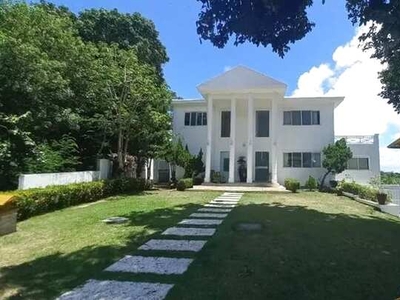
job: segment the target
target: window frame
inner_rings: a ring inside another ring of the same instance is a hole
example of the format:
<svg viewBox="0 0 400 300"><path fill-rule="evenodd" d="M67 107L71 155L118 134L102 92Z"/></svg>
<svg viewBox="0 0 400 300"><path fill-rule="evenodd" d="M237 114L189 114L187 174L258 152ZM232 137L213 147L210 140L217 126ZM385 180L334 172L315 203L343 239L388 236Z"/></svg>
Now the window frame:
<svg viewBox="0 0 400 300"><path fill-rule="evenodd" d="M266 138L270 137L270 111L268 110L256 110L255 113L255 137L260 138ZM260 128L262 128L261 124L259 124L258 119L259 121L258 116L261 115L263 114L261 113L266 113L266 116L268 120L266 132L266 135L261 135L259 134L260 130Z"/></svg>
<svg viewBox="0 0 400 300"><path fill-rule="evenodd" d="M283 125L286 126L310 126L321 125L320 118L320 110L284 110L283 113ZM305 119L303 115L307 113L311 114L310 115L310 123L308 124L304 124L304 119ZM299 113L299 125L298 123L294 124L294 113Z"/></svg>
<svg viewBox="0 0 400 300"><path fill-rule="evenodd" d="M207 124L207 112L201 111L188 111L184 113L184 126L187 127L206 126Z"/></svg>
<svg viewBox="0 0 400 300"><path fill-rule="evenodd" d="M370 157L366 156L355 156L357 157L353 157L347 161L347 170L356 171L370 171ZM366 159L367 161L367 168L360 168L360 159ZM350 168L349 165L349 161L355 159L357 167L355 168Z"/></svg>
<svg viewBox="0 0 400 300"><path fill-rule="evenodd" d="M221 111L220 117L221 115L220 122L220 137L223 138L230 138L231 134L231 111ZM224 115L226 116L227 120L229 120L227 125L224 125ZM226 128L224 127L227 126Z"/></svg>
<svg viewBox="0 0 400 300"><path fill-rule="evenodd" d="M322 166L322 156L321 152L306 151L302 152L297 151L293 151L291 152L283 152L283 168L302 168L306 169L315 168L321 168ZM310 166L304 166L304 156L305 154L309 154L311 159ZM297 157L300 153L300 166L298 163L299 161L296 161L296 166L294 161L295 157L295 154ZM316 160L315 157L319 157Z"/></svg>

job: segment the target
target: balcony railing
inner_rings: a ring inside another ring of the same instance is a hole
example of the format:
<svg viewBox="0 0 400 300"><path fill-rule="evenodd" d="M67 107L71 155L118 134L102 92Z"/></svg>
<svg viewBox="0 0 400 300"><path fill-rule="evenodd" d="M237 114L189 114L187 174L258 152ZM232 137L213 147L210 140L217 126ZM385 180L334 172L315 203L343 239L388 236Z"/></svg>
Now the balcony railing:
<svg viewBox="0 0 400 300"><path fill-rule="evenodd" d="M339 140L343 138L346 140L346 143L351 144L374 144L374 136L372 135L368 135L366 136L335 136L335 141Z"/></svg>

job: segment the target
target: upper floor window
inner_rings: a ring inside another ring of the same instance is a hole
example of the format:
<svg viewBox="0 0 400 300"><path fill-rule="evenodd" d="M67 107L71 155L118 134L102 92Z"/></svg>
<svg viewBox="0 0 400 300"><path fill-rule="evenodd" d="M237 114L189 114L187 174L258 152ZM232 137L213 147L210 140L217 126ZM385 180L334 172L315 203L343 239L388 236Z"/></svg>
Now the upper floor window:
<svg viewBox="0 0 400 300"><path fill-rule="evenodd" d="M256 137L269 137L269 111L256 111Z"/></svg>
<svg viewBox="0 0 400 300"><path fill-rule="evenodd" d="M231 116L231 112L229 111L222 111L221 114L221 137L230 137L230 132Z"/></svg>
<svg viewBox="0 0 400 300"><path fill-rule="evenodd" d="M320 125L320 111L316 111L306 110L302 111L298 110L295 110L291 111L284 111L283 116L283 125Z"/></svg>
<svg viewBox="0 0 400 300"><path fill-rule="evenodd" d="M347 168L350 170L369 170L369 158L363 157L359 157L355 158L351 158L347 163Z"/></svg>
<svg viewBox="0 0 400 300"><path fill-rule="evenodd" d="M203 126L207 125L207 113L205 112L186 112L184 122L185 126Z"/></svg>
<svg viewBox="0 0 400 300"><path fill-rule="evenodd" d="M290 153L284 153L284 161L283 163L284 167L301 168L320 168L321 166L321 153L301 152L294 152Z"/></svg>

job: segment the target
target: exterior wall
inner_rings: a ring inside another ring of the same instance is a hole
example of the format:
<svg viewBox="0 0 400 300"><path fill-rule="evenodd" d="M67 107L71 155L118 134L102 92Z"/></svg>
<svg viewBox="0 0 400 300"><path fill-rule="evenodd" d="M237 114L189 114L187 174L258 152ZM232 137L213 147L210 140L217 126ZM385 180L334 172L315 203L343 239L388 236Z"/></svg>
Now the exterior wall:
<svg viewBox="0 0 400 300"><path fill-rule="evenodd" d="M322 104L303 101L305 102L296 103L291 99L285 99L279 107L277 131L278 133L277 141L278 145L278 152L277 156L278 162L278 182L283 185L285 178L295 178L303 185L310 175L319 180L320 180L325 172L325 168L285 168L284 165L283 153L294 152L319 152L322 156L322 151L325 146L334 142L334 103L322 103ZM283 125L283 112L286 110L320 110L320 125L301 125L297 126L289 125Z"/></svg>
<svg viewBox="0 0 400 300"><path fill-rule="evenodd" d="M269 173L272 169L272 140L275 140L277 165L278 183L283 184L286 178L294 178L299 180L303 185L310 175L320 181L325 172L325 168L284 168L283 154L287 152L316 152L321 153L321 161L323 160L322 153L323 148L335 142L334 129L334 117L335 101L313 98L284 98L275 93L274 96L277 103L276 110L275 139L272 136L272 94L259 95L254 98L253 127L253 178L255 174L255 152L260 151L269 152ZM196 100L191 103L185 102L174 105L174 119L173 124L174 132L180 136L188 146L192 154L197 154L201 147L205 155L207 143L207 126L184 126L184 120L185 112L207 112L207 104L205 100L200 101ZM221 111L231 111L231 96L213 97L213 110L212 149L211 170L220 171L220 151L230 152L230 138L221 138ZM354 157L367 155L370 159L370 171L355 171L349 170L335 177L338 179L347 178L363 183L368 183L371 177L378 176L380 171L379 160L379 148L378 138L376 134L374 145L356 145L350 144ZM236 95L236 128L235 151L235 181L239 181L237 160L241 155L247 158L248 128L248 98L244 95ZM283 125L283 112L289 110L320 110L320 125ZM255 114L256 110L270 110L270 138L255 138L255 125L256 121ZM330 177L327 181L334 178Z"/></svg>
<svg viewBox="0 0 400 300"><path fill-rule="evenodd" d="M194 155L197 155L201 147L204 154L206 150L207 132L207 126L185 126L184 123L185 112L206 112L207 110L205 101L200 102L201 101L196 101L198 103L192 104L180 104L174 106L173 115L173 132L177 135L181 137L183 142L184 146L187 144L190 152Z"/></svg>
<svg viewBox="0 0 400 300"><path fill-rule="evenodd" d="M380 176L380 170L379 147L379 135L377 134L371 137L371 143L351 143L352 137L347 137L348 145L353 153L353 157L365 157L369 158L369 170L345 170L343 173L336 175L336 179L339 180L355 181L361 184L369 184L371 179L375 177Z"/></svg>
<svg viewBox="0 0 400 300"><path fill-rule="evenodd" d="M52 185L64 185L73 183L88 182L99 180L100 171L86 171L82 172L76 172L54 173L34 174L20 175L19 180L19 184L18 188L23 190L33 188L37 188L44 187Z"/></svg>

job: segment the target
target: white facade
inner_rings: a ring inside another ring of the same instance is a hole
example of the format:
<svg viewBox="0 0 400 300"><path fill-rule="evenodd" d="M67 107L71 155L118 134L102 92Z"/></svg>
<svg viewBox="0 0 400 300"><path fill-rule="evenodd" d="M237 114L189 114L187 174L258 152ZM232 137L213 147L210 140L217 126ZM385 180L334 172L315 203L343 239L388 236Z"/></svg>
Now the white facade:
<svg viewBox="0 0 400 300"><path fill-rule="evenodd" d="M325 171L322 167L322 149L335 141L334 128L334 109L343 101L344 97L285 97L286 85L253 70L241 66L233 69L198 86L199 91L205 99L189 100L173 100L173 130L176 135L180 136L192 154L197 154L201 148L205 154L205 182L211 182L212 171L223 173L226 181L231 183L239 181L238 165L237 161L240 156L245 157L247 168L247 183L259 182L264 183L283 184L285 178L297 178L303 185L310 175L320 180ZM379 157L376 164L374 155L371 159L371 166L379 167ZM357 180L356 174L353 178Z"/></svg>

